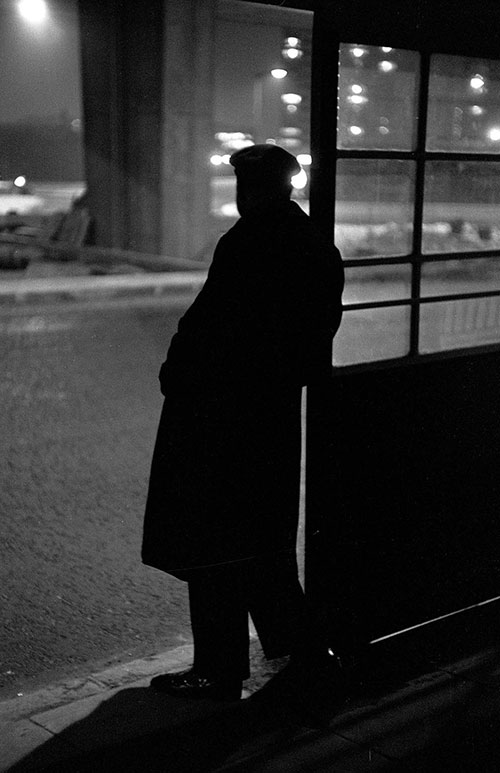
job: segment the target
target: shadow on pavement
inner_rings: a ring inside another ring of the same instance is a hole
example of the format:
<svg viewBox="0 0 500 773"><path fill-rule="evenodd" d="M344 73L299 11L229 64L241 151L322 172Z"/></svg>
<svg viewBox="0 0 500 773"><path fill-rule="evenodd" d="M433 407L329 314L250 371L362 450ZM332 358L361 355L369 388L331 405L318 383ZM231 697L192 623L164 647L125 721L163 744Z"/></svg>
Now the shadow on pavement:
<svg viewBox="0 0 500 773"><path fill-rule="evenodd" d="M252 699L233 703L217 703L209 700L195 702L158 694L146 687L124 689L99 705L91 714L62 730L59 734L9 769L9 773L20 773L25 771L80 772L120 770L129 773L136 771L152 773L170 771L208 772L216 769L238 751L239 758L247 745L250 753L256 742L264 745L263 737L275 736L277 744L297 734L297 725L284 713L276 712L276 706L266 706Z"/></svg>

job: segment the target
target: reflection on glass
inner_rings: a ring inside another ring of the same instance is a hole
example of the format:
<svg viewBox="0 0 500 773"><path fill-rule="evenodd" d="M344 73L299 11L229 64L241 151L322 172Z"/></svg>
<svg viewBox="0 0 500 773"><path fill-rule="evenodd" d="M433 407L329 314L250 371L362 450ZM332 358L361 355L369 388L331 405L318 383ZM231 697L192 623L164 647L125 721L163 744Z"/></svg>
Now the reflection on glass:
<svg viewBox="0 0 500 773"><path fill-rule="evenodd" d="M401 266L395 265L393 266L376 266L347 268L345 272L346 282L343 297L344 304L372 302L409 298L411 293L411 269L409 265Z"/></svg>
<svg viewBox="0 0 500 773"><path fill-rule="evenodd" d="M488 298L472 298L464 300L423 304L420 313L420 353L427 353L464 348L468 348L500 342L500 297L490 297Z"/></svg>
<svg viewBox="0 0 500 773"><path fill-rule="evenodd" d="M500 62L496 61L453 56L435 55L431 60L427 130L427 149L436 151L483 152L495 153L500 152Z"/></svg>
<svg viewBox="0 0 500 773"><path fill-rule="evenodd" d="M337 147L345 149L377 149L410 150L415 146L416 111L419 58L418 53L394 48L363 45L341 44L338 92L338 124Z"/></svg>
<svg viewBox="0 0 500 773"><path fill-rule="evenodd" d="M387 308L348 311L344 314L341 326L333 342L333 366L343 366L366 362L386 360L404 356L408 353L409 347L410 313L408 306Z"/></svg>
<svg viewBox="0 0 500 773"><path fill-rule="evenodd" d="M344 258L359 258L377 256L392 256L408 254L411 250L413 212L414 162L374 159L339 159L337 166L335 225L335 240Z"/></svg>
<svg viewBox="0 0 500 773"><path fill-rule="evenodd" d="M238 218L235 196L234 172L229 161L231 154L243 147L258 143L278 144L301 159L302 173L293 180L293 198L308 214L311 158L310 137L310 89L313 13L263 4L257 14L255 4L238 0L217 0L213 47L214 93L210 108L214 134L203 139L203 146L208 148L206 168L210 183L210 231L207 235L206 258L210 257L215 235L227 230Z"/></svg>
<svg viewBox="0 0 500 773"><path fill-rule="evenodd" d="M421 296L446 295L475 292L500 290L500 262L498 258L480 258L467 260L462 258L454 260L426 263L422 265L421 282Z"/></svg>
<svg viewBox="0 0 500 773"><path fill-rule="evenodd" d="M427 163L425 177L422 249L424 253L461 252L494 249L500 248L500 223L499 216L500 194L500 165L493 162L436 161Z"/></svg>

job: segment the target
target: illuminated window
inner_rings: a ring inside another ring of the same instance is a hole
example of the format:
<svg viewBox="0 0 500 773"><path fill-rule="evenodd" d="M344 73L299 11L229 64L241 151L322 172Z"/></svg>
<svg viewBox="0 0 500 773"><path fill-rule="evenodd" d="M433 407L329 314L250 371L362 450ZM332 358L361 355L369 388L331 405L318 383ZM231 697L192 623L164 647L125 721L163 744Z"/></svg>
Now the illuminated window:
<svg viewBox="0 0 500 773"><path fill-rule="evenodd" d="M500 344L500 221L500 62L455 56L421 55L417 52L356 44L341 44L339 58L335 224L335 240L345 259L347 283L344 298L346 313L334 343L333 362L338 366L419 356L447 350L469 349ZM426 104L427 121L419 127L418 106Z"/></svg>

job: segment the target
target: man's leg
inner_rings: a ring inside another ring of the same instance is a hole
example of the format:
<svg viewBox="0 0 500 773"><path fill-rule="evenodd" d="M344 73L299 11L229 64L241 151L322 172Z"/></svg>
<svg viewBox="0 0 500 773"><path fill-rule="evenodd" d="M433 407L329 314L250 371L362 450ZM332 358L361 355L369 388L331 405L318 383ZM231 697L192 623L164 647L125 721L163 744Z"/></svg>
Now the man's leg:
<svg viewBox="0 0 500 773"><path fill-rule="evenodd" d="M241 696L242 681L249 676L249 648L248 611L244 596L241 592L240 572L237 565L230 564L192 572L188 580L191 620L194 643L194 662L192 668L180 672L164 674L153 679L150 684L156 690L181 697L238 700Z"/></svg>
<svg viewBox="0 0 500 773"><path fill-rule="evenodd" d="M265 654L268 659L289 655L297 659L324 655L327 650L327 640L307 605L304 593L298 577L298 570L295 550L290 550L267 556L256 558L248 568L247 579L248 607Z"/></svg>
<svg viewBox="0 0 500 773"><path fill-rule="evenodd" d="M215 679L246 679L249 675L249 650L248 609L241 581L241 571L239 563L221 565L194 573L189 582L189 594L191 621L194 644L194 670Z"/></svg>

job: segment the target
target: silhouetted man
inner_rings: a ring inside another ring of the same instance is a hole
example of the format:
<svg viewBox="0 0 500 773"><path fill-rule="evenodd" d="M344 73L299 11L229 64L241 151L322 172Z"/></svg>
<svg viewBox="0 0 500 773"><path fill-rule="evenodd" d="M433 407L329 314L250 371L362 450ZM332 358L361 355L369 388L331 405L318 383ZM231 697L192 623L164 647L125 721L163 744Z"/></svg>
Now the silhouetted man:
<svg viewBox="0 0 500 773"><path fill-rule="evenodd" d="M296 159L280 147L269 144L246 147L230 157L237 179L238 222L219 240L205 286L180 321L159 376L165 400L153 458L144 529L143 562L188 581L194 648L194 666L187 671L155 677L151 686L171 694L228 699L239 699L243 680L249 677L248 613L252 617L267 658L290 654L299 661L318 654L324 642L315 641L298 577L295 551L298 521L301 437L301 388L330 374L332 339L340 323L343 273L339 252L317 232L307 215L291 200L291 177L301 169Z"/></svg>

